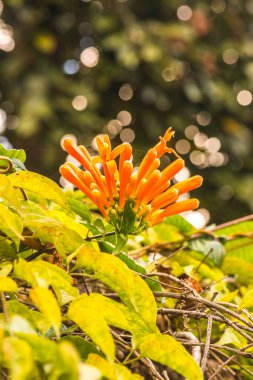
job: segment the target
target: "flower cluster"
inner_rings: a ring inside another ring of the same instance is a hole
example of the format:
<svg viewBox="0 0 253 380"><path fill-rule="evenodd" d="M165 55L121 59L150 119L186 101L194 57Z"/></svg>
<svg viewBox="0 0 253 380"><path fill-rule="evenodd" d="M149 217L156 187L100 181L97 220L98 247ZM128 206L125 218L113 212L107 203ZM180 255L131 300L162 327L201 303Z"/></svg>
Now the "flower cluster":
<svg viewBox="0 0 253 380"><path fill-rule="evenodd" d="M128 143L123 143L112 150L111 143L108 135L104 135L103 139L97 136L96 141L99 155L91 156L83 145L77 146L73 140L66 138L63 143L64 149L84 167L83 171L68 161L59 168L62 176L78 188L95 203L102 214L110 224L114 225L117 231L123 233L137 233L146 228L160 223L168 216L197 208L199 203L197 199L178 200L181 195L198 187L202 184L202 176L195 176L178 183L171 185L171 180L184 166L184 162L173 149L167 147L167 143L175 133L169 128L157 144L146 153L139 167L135 170L132 163L132 146ZM160 159L166 153L173 154L176 159L163 170L159 171ZM101 165L102 171L97 167Z"/></svg>

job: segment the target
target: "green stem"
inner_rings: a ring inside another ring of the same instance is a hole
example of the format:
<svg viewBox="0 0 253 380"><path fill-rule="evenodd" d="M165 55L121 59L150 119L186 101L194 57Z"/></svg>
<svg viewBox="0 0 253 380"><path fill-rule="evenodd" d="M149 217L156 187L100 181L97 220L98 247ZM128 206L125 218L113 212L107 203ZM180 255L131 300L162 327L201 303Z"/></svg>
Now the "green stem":
<svg viewBox="0 0 253 380"><path fill-rule="evenodd" d="M88 236L83 240L87 241L91 241L92 240L101 238L105 236L111 236L116 234L116 232L115 231L111 231L104 234L100 234L91 236L90 237Z"/></svg>

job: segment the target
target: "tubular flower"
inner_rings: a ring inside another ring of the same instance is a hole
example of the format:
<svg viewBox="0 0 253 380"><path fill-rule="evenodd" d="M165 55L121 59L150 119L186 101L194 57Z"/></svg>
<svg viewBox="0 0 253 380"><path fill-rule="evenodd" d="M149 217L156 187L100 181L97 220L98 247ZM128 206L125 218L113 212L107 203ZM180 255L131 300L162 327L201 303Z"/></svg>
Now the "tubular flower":
<svg viewBox="0 0 253 380"><path fill-rule="evenodd" d="M175 133L169 128L157 144L146 153L138 169L134 171L132 160L132 146L128 143L123 143L112 150L109 136L105 135L103 139L97 136L96 141L98 149L98 156L91 156L84 146L77 146L73 140L66 138L63 143L64 149L83 165L84 171L67 162L60 167L60 172L63 177L73 184L92 200L109 223L115 226L116 230L121 233L138 233L144 229L162 222L168 216L197 208L199 203L197 199L178 200L181 195L197 188L202 185L202 176L195 176L171 186L171 180L184 166L184 160L172 149L166 145ZM163 170L159 171L160 159L166 153L173 154L176 159ZM102 168L100 172L98 168L99 163Z"/></svg>

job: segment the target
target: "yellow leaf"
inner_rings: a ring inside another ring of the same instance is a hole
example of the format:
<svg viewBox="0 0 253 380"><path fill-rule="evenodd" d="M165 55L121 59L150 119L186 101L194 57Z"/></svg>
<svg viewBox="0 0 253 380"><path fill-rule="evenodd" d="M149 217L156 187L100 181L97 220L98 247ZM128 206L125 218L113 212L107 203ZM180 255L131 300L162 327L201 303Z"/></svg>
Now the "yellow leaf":
<svg viewBox="0 0 253 380"><path fill-rule="evenodd" d="M31 299L41 312L42 313L48 318L52 325L54 329L57 336L61 335L60 334L61 317L61 313L60 308L55 298L50 290L46 288L41 287L37 287L35 288L30 290L29 294Z"/></svg>
<svg viewBox="0 0 253 380"><path fill-rule="evenodd" d="M61 188L53 181L48 178L37 173L32 172L28 171L18 171L8 176L13 186L27 190L35 193L44 198L52 201L64 207L68 207L66 199L64 194Z"/></svg>
<svg viewBox="0 0 253 380"><path fill-rule="evenodd" d="M9 277L1 276L0 279L0 291L3 292L17 292L18 288L16 283L13 279Z"/></svg>
<svg viewBox="0 0 253 380"><path fill-rule="evenodd" d="M10 212L9 208L2 203L0 203L0 230L9 238L14 242L17 249L19 248L20 240L24 240L23 236L21 234L23 229L23 225L21 220L19 216L11 211Z"/></svg>
<svg viewBox="0 0 253 380"><path fill-rule="evenodd" d="M109 254L98 252L96 250L91 248L88 249L84 244L76 251L77 255L77 260L76 267L79 268L83 267L94 272L96 277L118 293L122 301L138 315L142 318L146 325L147 331L152 332L157 332L156 325L157 306L152 292L144 280L141 279L140 276L128 268L127 265L118 258Z"/></svg>
<svg viewBox="0 0 253 380"><path fill-rule="evenodd" d="M248 290L242 299L239 306L239 309L248 308L253 306L253 289L249 289L251 290Z"/></svg>
<svg viewBox="0 0 253 380"><path fill-rule="evenodd" d="M169 367L185 377L189 380L202 380L203 376L202 371L193 358L186 350L182 345L169 335L155 334L149 334L141 340L139 346L141 355Z"/></svg>

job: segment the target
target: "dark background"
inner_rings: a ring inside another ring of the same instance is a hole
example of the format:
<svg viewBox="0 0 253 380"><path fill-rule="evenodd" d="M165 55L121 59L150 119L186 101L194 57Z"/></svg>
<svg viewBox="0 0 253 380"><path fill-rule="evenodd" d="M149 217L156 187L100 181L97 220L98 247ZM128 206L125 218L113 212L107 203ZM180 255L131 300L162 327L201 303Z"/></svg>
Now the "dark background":
<svg viewBox="0 0 253 380"><path fill-rule="evenodd" d="M114 144L133 139L136 164L145 152L170 125L177 131L173 143L185 159L191 174L201 174L205 179L203 187L193 193L200 199L202 211L209 210L212 222L219 223L251 213L253 208L253 151L252 134L253 112L252 104L253 78L253 1L228 0L196 1L160 0L137 1L111 0L99 1L63 0L37 1L10 0L0 4L2 10L0 26L0 53L1 57L0 74L1 89L0 106L0 142L7 146L27 149L27 168L59 180L58 167L65 159L66 155L60 148L60 139L67 133L75 135L79 142L89 146L97 134L110 132Z"/></svg>

